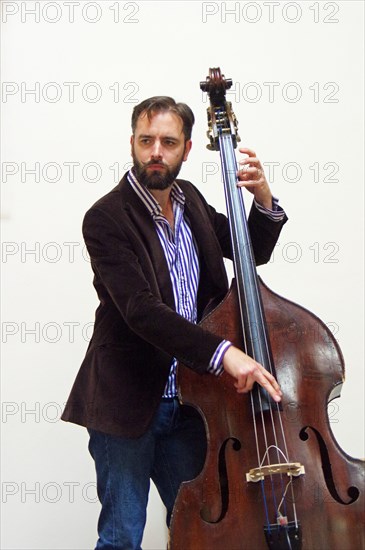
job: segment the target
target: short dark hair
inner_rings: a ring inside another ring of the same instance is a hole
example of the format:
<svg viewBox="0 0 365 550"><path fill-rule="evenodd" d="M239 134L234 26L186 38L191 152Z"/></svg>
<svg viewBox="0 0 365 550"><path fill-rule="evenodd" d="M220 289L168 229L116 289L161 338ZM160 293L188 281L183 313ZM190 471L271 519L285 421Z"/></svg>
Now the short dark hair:
<svg viewBox="0 0 365 550"><path fill-rule="evenodd" d="M166 96L154 96L143 101L134 107L132 115L132 130L134 134L138 119L142 114L146 114L149 120L157 113L162 112L171 112L178 116L183 121L183 131L185 138L185 142L191 139L192 128L195 121L194 114L188 105L184 103L176 103L173 98Z"/></svg>

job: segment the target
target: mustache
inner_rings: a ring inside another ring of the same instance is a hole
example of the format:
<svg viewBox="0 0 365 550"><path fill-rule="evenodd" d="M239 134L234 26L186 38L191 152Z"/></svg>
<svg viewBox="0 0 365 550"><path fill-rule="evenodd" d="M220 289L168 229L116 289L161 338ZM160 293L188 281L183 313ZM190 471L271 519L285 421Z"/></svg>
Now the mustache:
<svg viewBox="0 0 365 550"><path fill-rule="evenodd" d="M144 164L145 168L146 167L153 165L160 165L166 167L166 166L163 161L157 160L156 161L152 160Z"/></svg>

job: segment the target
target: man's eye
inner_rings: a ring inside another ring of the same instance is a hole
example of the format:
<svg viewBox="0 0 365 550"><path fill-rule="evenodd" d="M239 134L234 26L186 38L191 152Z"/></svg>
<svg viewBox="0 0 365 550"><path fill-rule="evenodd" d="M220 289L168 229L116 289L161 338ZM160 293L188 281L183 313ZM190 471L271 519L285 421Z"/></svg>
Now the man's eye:
<svg viewBox="0 0 365 550"><path fill-rule="evenodd" d="M167 146L171 146L175 145L175 141L171 140L166 140L165 143Z"/></svg>

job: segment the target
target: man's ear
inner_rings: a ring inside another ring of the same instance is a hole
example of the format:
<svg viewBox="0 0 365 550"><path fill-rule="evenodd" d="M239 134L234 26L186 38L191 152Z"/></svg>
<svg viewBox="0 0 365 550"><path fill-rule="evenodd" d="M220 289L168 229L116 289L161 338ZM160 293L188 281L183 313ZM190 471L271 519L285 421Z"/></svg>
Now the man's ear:
<svg viewBox="0 0 365 550"><path fill-rule="evenodd" d="M133 155L132 150L132 149L134 142L134 135L131 135L130 139L131 151L131 156Z"/></svg>
<svg viewBox="0 0 365 550"><path fill-rule="evenodd" d="M186 161L190 152L190 151L192 147L192 142L193 141L189 140L185 143L185 149L183 159L183 161Z"/></svg>

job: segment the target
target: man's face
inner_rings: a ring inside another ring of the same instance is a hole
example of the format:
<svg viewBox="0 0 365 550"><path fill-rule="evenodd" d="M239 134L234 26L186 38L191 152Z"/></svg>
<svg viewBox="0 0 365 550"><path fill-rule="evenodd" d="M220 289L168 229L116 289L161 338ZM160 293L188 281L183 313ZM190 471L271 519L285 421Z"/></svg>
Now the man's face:
<svg viewBox="0 0 365 550"><path fill-rule="evenodd" d="M187 158L191 148L191 140L185 142L182 120L175 114L168 112L159 112L152 116L153 117L149 120L145 113L138 118L134 135L131 138L132 155L134 163L134 168L135 174L139 182L150 189L156 189L163 190L168 188L177 176L180 170L182 164Z"/></svg>

